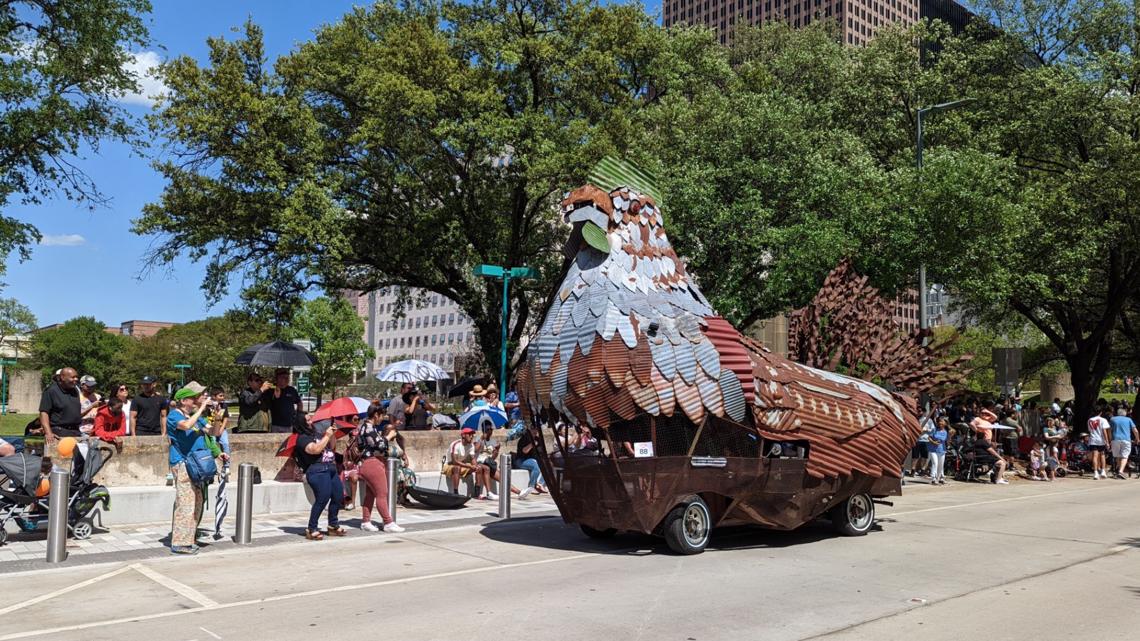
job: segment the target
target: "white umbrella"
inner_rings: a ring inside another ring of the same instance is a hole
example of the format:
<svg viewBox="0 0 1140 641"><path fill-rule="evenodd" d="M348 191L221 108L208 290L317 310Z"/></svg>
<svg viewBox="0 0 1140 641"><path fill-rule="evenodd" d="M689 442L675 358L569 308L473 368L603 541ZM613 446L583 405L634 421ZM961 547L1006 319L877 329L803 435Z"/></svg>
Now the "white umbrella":
<svg viewBox="0 0 1140 641"><path fill-rule="evenodd" d="M415 382L432 380L436 381L449 378L449 374L438 366L430 362L416 359L410 359L390 364L376 374L376 378L381 381L392 382Z"/></svg>

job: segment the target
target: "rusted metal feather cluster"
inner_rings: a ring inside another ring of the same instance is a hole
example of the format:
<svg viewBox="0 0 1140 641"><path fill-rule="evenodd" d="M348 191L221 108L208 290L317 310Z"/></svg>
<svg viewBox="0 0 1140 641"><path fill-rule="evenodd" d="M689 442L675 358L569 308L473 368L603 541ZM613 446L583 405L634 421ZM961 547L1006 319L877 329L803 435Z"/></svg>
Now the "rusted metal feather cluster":
<svg viewBox="0 0 1140 641"><path fill-rule="evenodd" d="M743 421L746 415L746 397L737 373L722 367L719 350L704 332L714 313L671 246L662 226L663 219L653 199L626 187L608 193L589 184L567 195L562 206L568 222L595 225L606 233L609 253L585 245L576 253L530 349L528 362L520 372L520 388L531 392L529 400L535 410L548 407L583 424L604 428L616 421L630 420L640 414L668 417L681 412L696 424L709 412Z"/></svg>
<svg viewBox="0 0 1140 641"><path fill-rule="evenodd" d="M936 387L960 382L966 371L963 365L973 357L966 354L955 359L945 359L951 341L923 346L922 339L930 334L929 330L918 330L908 336L903 334L893 320L892 306L845 258L826 278L822 288L808 305L792 313L789 318L789 357L803 364L831 371L844 367L859 374L864 380L877 380L912 393L926 392Z"/></svg>

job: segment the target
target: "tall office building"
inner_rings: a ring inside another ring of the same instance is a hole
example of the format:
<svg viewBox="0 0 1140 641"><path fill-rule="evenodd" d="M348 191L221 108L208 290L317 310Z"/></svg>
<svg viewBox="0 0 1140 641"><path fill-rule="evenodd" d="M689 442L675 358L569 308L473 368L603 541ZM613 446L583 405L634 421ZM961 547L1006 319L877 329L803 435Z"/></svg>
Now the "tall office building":
<svg viewBox="0 0 1140 641"><path fill-rule="evenodd" d="M375 350L375 358L366 365L366 375L370 376L392 362L408 358L415 358L432 362L449 372L453 372L457 358L464 354L475 341L475 327L456 302L438 294L428 294L424 307L405 309L403 317L396 317L398 289L384 288L371 292L346 292L346 297L356 305L357 313L365 322L364 340ZM414 289L409 292L409 299L418 300L423 291Z"/></svg>
<svg viewBox="0 0 1140 641"><path fill-rule="evenodd" d="M851 45L863 45L889 24L911 25L925 16L918 0L663 0L663 24L667 27L682 23L706 25L716 30L721 44L729 43L736 26L750 25L754 26L779 20L798 28L820 20L830 20L839 24L841 41ZM939 14L928 17L966 16L965 10L951 0L927 0L924 6Z"/></svg>

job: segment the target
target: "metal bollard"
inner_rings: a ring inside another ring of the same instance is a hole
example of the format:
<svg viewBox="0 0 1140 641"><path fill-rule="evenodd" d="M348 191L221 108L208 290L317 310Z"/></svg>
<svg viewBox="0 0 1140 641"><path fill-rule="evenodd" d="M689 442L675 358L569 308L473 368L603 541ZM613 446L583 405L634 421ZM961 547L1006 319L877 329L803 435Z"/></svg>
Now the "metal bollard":
<svg viewBox="0 0 1140 641"><path fill-rule="evenodd" d="M498 506L498 515L500 519L511 519L511 454L508 452L501 452L499 456L498 466L500 474Z"/></svg>
<svg viewBox="0 0 1140 641"><path fill-rule="evenodd" d="M68 504L68 491L70 479L70 471L66 469L53 469L50 474L49 519L46 558L47 563L59 563L65 561L68 555L66 548Z"/></svg>
<svg viewBox="0 0 1140 641"><path fill-rule="evenodd" d="M387 476L388 486L387 491L389 512L393 520L396 520L398 497L398 471L399 461L394 458L387 458Z"/></svg>
<svg viewBox="0 0 1140 641"><path fill-rule="evenodd" d="M234 542L238 544L250 544L251 536L253 489L253 481L255 466L250 463L243 463L239 464L237 499L237 509Z"/></svg>

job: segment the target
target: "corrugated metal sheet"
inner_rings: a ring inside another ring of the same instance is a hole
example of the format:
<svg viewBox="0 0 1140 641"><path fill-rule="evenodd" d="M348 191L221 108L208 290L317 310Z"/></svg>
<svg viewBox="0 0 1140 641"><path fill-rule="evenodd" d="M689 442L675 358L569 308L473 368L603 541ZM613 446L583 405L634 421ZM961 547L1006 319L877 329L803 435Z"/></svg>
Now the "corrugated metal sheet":
<svg viewBox="0 0 1140 641"><path fill-rule="evenodd" d="M753 402L753 364L749 352L741 341L741 335L725 320L718 316L706 317L707 324L704 333L717 349L721 367L730 370L736 374L743 388L745 401L749 403Z"/></svg>

